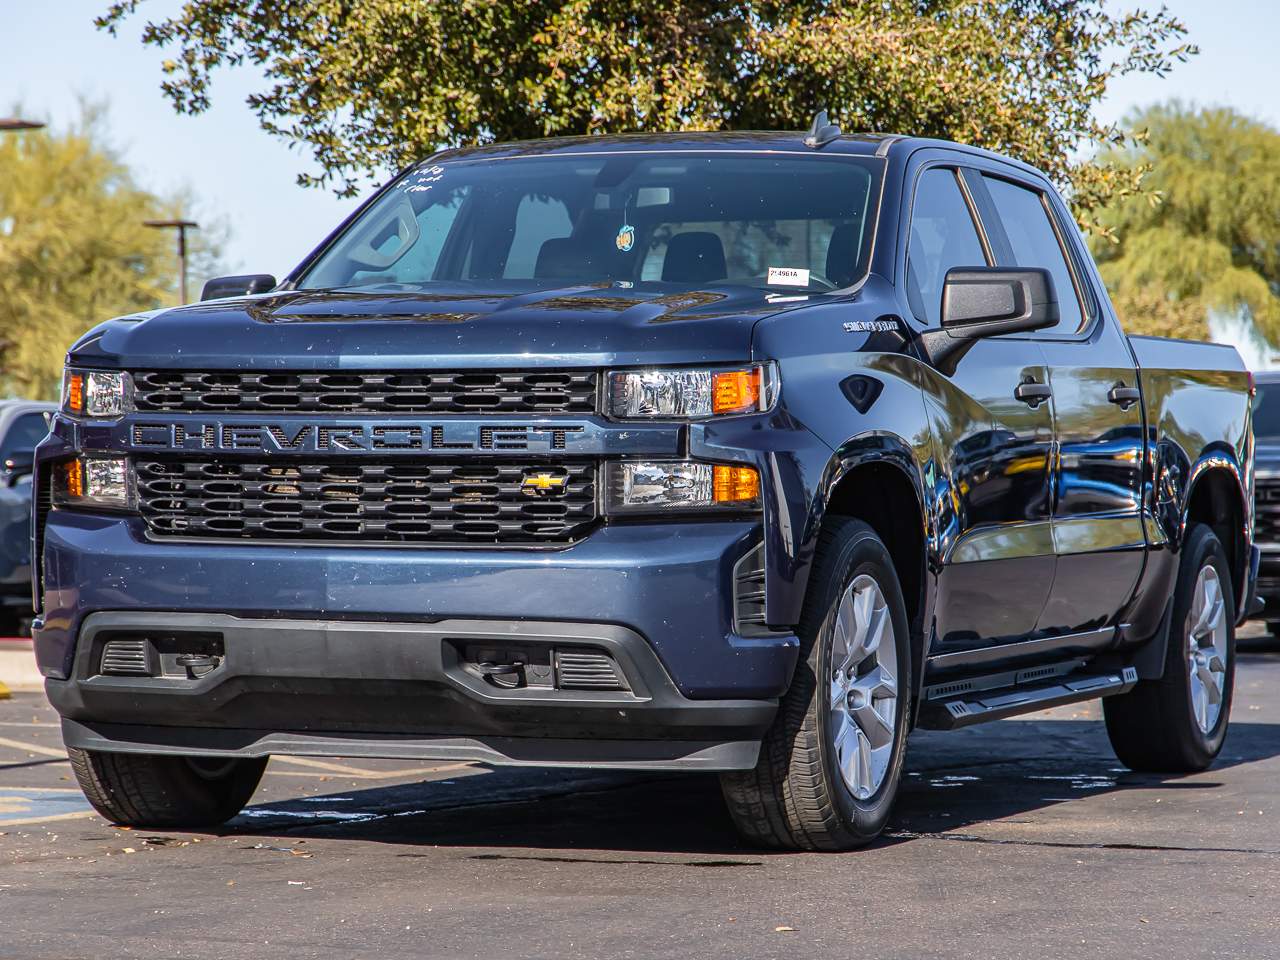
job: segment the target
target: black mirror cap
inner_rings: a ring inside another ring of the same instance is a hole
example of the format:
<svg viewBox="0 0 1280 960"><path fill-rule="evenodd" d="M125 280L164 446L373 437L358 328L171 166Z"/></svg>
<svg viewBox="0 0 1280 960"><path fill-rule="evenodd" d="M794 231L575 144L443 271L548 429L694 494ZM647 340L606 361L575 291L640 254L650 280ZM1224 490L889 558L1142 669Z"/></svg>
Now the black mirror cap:
<svg viewBox="0 0 1280 960"><path fill-rule="evenodd" d="M201 301L269 292L278 284L273 275L260 274L218 277L208 280L204 285L201 296Z"/></svg>
<svg viewBox="0 0 1280 960"><path fill-rule="evenodd" d="M1056 325L1059 319L1059 307L1050 271L1040 268L984 267L955 267L946 274L941 307L941 327L954 337L973 338L1043 329Z"/></svg>

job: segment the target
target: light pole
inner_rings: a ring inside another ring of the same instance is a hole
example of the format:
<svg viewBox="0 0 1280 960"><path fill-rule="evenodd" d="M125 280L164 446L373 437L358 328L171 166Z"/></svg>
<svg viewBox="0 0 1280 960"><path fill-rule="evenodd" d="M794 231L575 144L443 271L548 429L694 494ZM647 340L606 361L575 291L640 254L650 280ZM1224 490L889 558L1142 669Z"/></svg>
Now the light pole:
<svg viewBox="0 0 1280 960"><path fill-rule="evenodd" d="M180 265L180 299L183 304L188 303L187 288L187 251L186 234L188 229L198 229L199 225L194 221L174 219L176 220L150 220L144 221L144 226L160 229L177 229L177 249Z"/></svg>
<svg viewBox="0 0 1280 960"><path fill-rule="evenodd" d="M19 118L0 118L0 131L26 131L42 129L45 125L43 122L31 121Z"/></svg>

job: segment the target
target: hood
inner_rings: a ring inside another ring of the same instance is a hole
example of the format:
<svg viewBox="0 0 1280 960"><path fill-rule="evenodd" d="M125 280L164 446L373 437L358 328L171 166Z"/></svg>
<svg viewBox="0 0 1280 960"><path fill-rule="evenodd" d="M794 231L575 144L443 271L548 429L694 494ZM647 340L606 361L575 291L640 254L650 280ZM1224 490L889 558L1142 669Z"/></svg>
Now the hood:
<svg viewBox="0 0 1280 960"><path fill-rule="evenodd" d="M351 369L453 367L605 366L739 361L750 358L751 332L757 320L811 300L748 287L726 286L692 291L661 282L628 287L606 283L531 291L457 284L433 286L430 292L400 288L287 292L207 302L110 321L94 329L71 349L75 363L131 368L242 369Z"/></svg>

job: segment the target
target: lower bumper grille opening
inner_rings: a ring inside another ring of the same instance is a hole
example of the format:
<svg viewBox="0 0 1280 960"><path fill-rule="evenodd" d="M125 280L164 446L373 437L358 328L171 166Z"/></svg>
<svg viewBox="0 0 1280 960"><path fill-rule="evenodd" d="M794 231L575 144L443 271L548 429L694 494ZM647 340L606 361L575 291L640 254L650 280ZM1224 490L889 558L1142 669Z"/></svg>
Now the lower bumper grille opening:
<svg viewBox="0 0 1280 960"><path fill-rule="evenodd" d="M105 675L131 675L152 676L152 671L149 644L145 639L117 639L106 642L103 648L100 665L100 672Z"/></svg>
<svg viewBox="0 0 1280 960"><path fill-rule="evenodd" d="M614 661L607 653L599 652L557 650L555 655L557 686L562 689L599 689L612 690L625 689L625 685Z"/></svg>
<svg viewBox="0 0 1280 960"><path fill-rule="evenodd" d="M150 536L165 537L264 540L355 541L371 543L530 544L569 544L585 536L597 519L595 462L575 462L544 465L506 461L369 463L358 461L268 463L171 458L137 462L138 501Z"/></svg>

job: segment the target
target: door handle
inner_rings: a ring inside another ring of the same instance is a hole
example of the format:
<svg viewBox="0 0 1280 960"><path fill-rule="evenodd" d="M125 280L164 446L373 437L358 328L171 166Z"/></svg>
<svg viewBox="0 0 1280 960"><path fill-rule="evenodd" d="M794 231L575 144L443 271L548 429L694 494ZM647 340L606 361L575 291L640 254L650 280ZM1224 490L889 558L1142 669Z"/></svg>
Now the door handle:
<svg viewBox="0 0 1280 960"><path fill-rule="evenodd" d="M1113 386L1107 394L1108 401L1120 406L1122 410L1127 410L1140 399L1140 393L1137 387L1129 387L1120 382Z"/></svg>
<svg viewBox="0 0 1280 960"><path fill-rule="evenodd" d="M1031 380L1018 384L1014 392L1015 398L1027 404L1034 409L1053 395L1050 385Z"/></svg>

